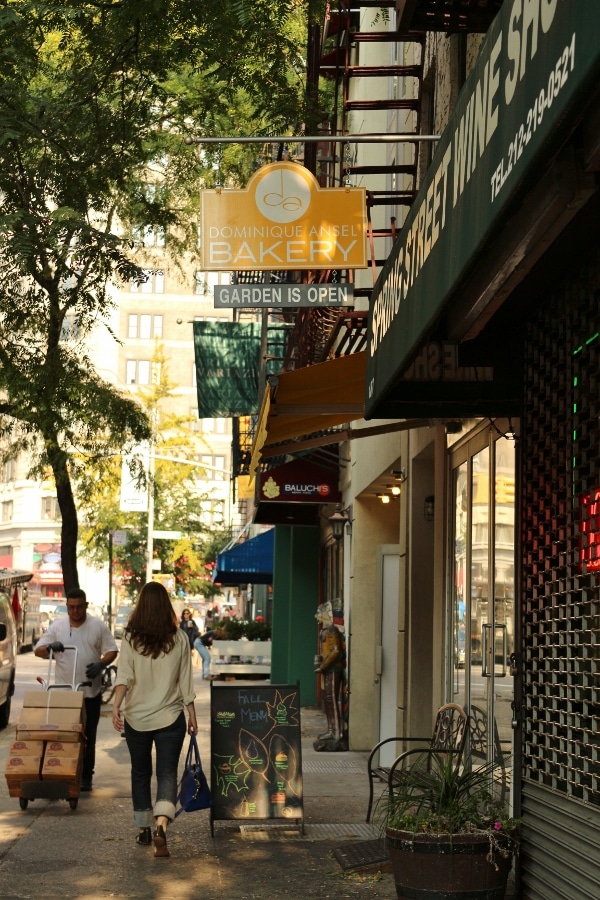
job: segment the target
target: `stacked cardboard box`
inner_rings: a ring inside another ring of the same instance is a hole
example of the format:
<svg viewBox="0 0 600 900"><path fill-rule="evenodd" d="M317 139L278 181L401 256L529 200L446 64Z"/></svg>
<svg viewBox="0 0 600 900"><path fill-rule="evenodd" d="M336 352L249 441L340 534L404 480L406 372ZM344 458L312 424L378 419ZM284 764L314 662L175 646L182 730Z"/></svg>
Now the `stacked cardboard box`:
<svg viewBox="0 0 600 900"><path fill-rule="evenodd" d="M43 781L60 781L69 784L69 796L78 797L83 757L85 715L84 694L80 692L52 689L48 691L25 691L21 718L16 730L16 739L12 744L7 759L5 774L10 796L21 796L22 782Z"/></svg>

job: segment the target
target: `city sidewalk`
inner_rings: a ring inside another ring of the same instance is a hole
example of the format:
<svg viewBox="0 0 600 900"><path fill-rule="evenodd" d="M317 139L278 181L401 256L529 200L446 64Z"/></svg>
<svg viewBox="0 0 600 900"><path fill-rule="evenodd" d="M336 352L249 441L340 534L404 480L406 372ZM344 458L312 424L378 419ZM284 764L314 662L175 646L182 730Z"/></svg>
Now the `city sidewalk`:
<svg viewBox="0 0 600 900"><path fill-rule="evenodd" d="M126 745L113 729L109 709L104 709L100 725L94 791L80 796L78 808L72 812L65 801L35 800L22 812L18 800L9 798L5 782L0 790L0 895L3 899L61 897L91 900L98 898L202 898L206 900L258 900L262 898L395 898L396 892L389 866L379 864L375 852L373 865L353 872L351 866L364 862L378 833L364 822L368 788L366 773L367 753L316 753L312 741L326 729L324 713L316 709L302 709L301 721L305 834L283 825L279 819L242 829L235 821L216 821L212 838L208 810L180 815L168 830L171 858L155 859L150 848L136 846L130 796L129 757ZM205 771L209 771L210 736L208 729L211 685L195 670L200 747ZM5 753L0 754L3 772ZM12 738L13 725L7 731Z"/></svg>

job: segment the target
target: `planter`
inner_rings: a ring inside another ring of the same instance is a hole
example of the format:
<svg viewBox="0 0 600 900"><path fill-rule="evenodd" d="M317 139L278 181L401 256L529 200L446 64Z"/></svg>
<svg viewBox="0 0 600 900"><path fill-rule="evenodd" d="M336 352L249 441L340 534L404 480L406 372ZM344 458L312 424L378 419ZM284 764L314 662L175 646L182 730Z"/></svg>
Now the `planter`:
<svg viewBox="0 0 600 900"><path fill-rule="evenodd" d="M402 900L504 900L513 855L507 850L507 857L495 851L493 862L489 861L490 843L487 835L442 835L414 834L410 832L386 828L386 842L392 865L398 898Z"/></svg>

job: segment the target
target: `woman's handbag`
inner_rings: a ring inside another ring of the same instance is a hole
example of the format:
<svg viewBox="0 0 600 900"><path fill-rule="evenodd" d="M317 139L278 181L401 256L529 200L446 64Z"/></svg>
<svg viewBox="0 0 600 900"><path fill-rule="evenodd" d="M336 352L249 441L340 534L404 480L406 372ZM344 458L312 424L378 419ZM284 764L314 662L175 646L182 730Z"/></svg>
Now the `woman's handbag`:
<svg viewBox="0 0 600 900"><path fill-rule="evenodd" d="M212 807L212 801L210 791L205 774L202 769L199 751L195 734L191 734L184 770L180 784L177 799L180 806L176 813L176 817L182 812L189 812Z"/></svg>

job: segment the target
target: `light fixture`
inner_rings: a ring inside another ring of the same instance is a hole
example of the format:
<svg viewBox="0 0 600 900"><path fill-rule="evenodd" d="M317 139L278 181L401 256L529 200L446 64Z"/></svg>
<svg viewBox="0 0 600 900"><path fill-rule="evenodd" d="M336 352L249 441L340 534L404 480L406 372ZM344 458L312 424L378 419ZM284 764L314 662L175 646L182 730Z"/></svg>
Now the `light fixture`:
<svg viewBox="0 0 600 900"><path fill-rule="evenodd" d="M338 505L333 515L327 518L331 526L332 536L336 541L340 541L343 537L345 526L351 524L351 507L343 509Z"/></svg>
<svg viewBox="0 0 600 900"><path fill-rule="evenodd" d="M434 507L435 499L433 495L429 495L425 497L424 504L424 520L430 522L434 520Z"/></svg>
<svg viewBox="0 0 600 900"><path fill-rule="evenodd" d="M406 468L403 468L399 470L391 469L391 475L395 478L396 482L400 485L404 484L407 480L407 475Z"/></svg>
<svg viewBox="0 0 600 900"><path fill-rule="evenodd" d="M377 494L377 498L384 504L389 504L390 502L390 496L386 494Z"/></svg>
<svg viewBox="0 0 600 900"><path fill-rule="evenodd" d="M395 498L401 494L401 488L400 484L393 484L388 486L387 486L393 496L394 494Z"/></svg>

